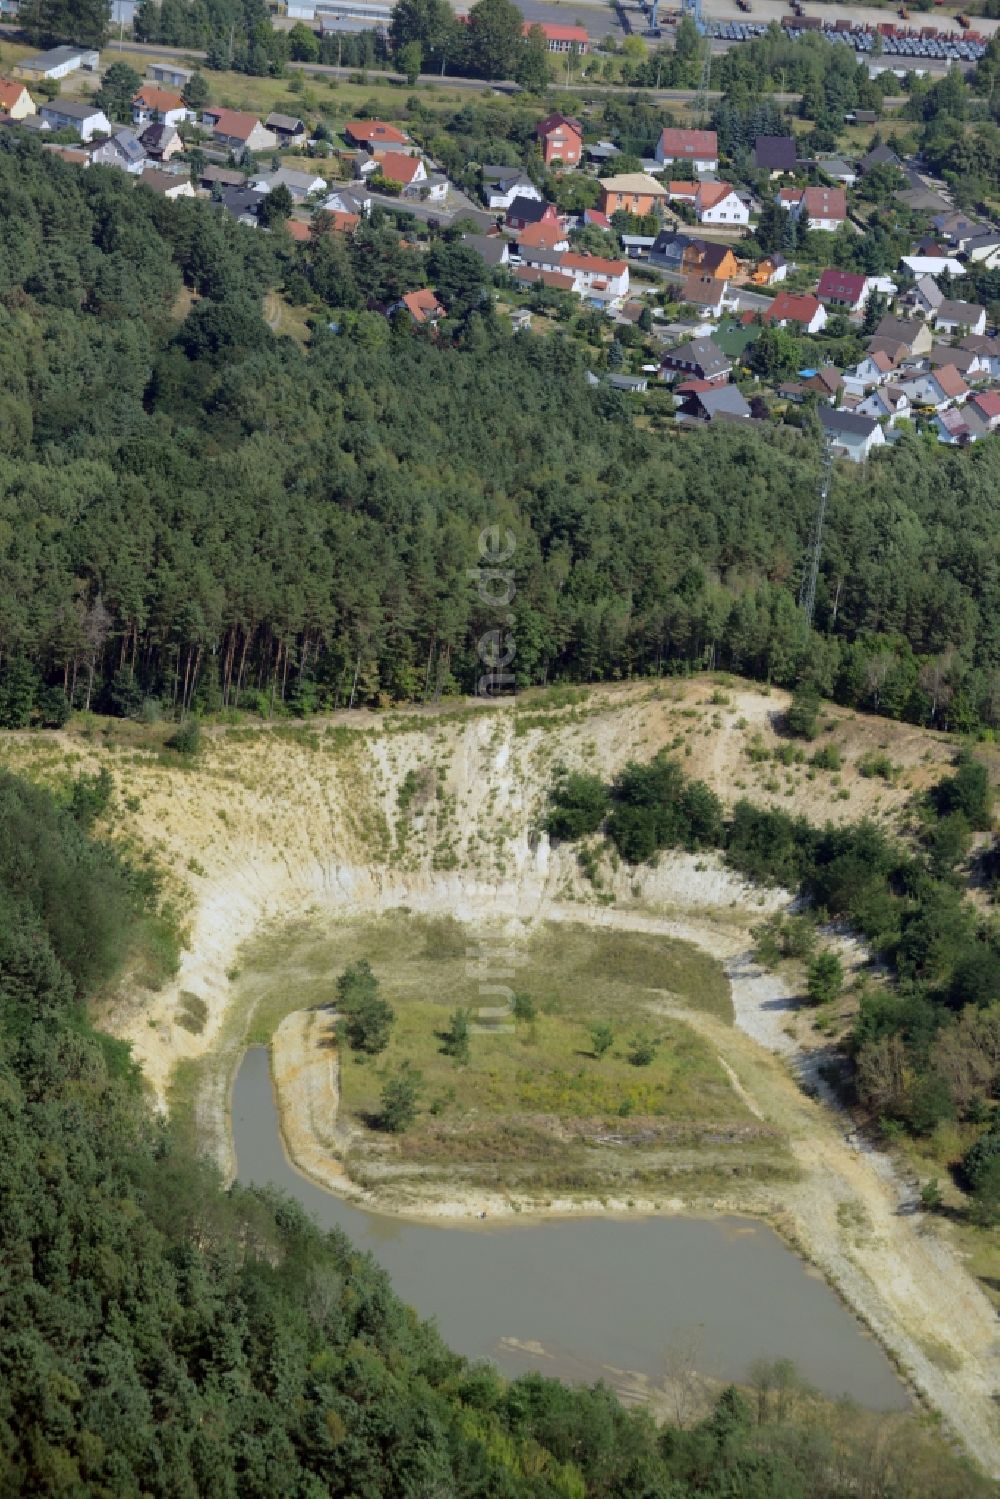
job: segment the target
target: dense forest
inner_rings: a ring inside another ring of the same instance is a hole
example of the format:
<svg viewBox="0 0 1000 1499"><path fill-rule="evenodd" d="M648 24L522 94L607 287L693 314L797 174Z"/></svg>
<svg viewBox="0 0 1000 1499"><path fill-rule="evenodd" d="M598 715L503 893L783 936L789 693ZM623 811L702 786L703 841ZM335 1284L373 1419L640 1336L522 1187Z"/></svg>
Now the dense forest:
<svg viewBox="0 0 1000 1499"><path fill-rule="evenodd" d="M78 781L59 799L7 774L0 776L0 1428L0 1492L38 1496L211 1496L371 1499L588 1499L730 1499L843 1499L862 1491L878 1499L973 1499L991 1488L911 1420L886 1423L848 1409L828 1410L796 1391L787 1374L760 1377L754 1404L730 1388L699 1423L658 1429L647 1413L626 1413L604 1387L575 1390L534 1375L507 1384L491 1368L466 1364L395 1298L383 1273L339 1232L320 1233L293 1203L266 1192L221 1191L208 1168L185 1154L147 1105L127 1048L90 1029L85 1004L145 945L157 904L156 883L92 834L113 792L107 776Z"/></svg>
<svg viewBox="0 0 1000 1499"><path fill-rule="evenodd" d="M1000 722L1000 443L956 452L909 437L863 472L838 473L832 493L813 631L795 603L816 507L819 443L807 431L644 431L621 393L586 385L587 347L571 336L515 336L481 296L482 265L462 247L439 242L427 257L386 224L364 227L350 243L323 233L306 245L236 225L208 202L162 200L110 168L83 172L6 133L0 145L0 312L8 357L0 420L0 723L58 722L70 704L136 716L235 706L297 713L474 689L479 666L476 644L497 620L477 589L480 531L495 524L514 532L512 627L517 684L676 672L712 664L790 685L808 674L826 695L882 713L966 729ZM434 337L378 312L431 275L453 314ZM310 348L272 333L261 306L271 286L310 316Z"/></svg>
<svg viewBox="0 0 1000 1499"><path fill-rule="evenodd" d="M974 1217L987 1225L1000 1221L1000 1120L994 1103L1000 1078L1000 927L967 899L962 876L974 833L992 830L992 797L987 768L963 750L953 772L913 805L913 837L907 845L868 821L853 826L817 828L803 818L740 799L728 818L712 789L687 775L667 754L625 768L609 787L591 774L563 775L554 783L546 826L553 838L572 842L603 831L623 860L640 865L665 848L721 849L728 864L752 882L781 885L805 897L804 913L769 921L756 935L765 961L790 957L809 962L810 998L828 1004L839 998L843 977L835 952L820 950L818 927L833 920L862 935L881 970L878 982L863 982L849 1044L857 1099L887 1136L901 1129L929 1137L942 1122L959 1122L970 1130L970 1151L955 1167L972 1196ZM817 739L817 698L806 688L797 694L788 716L788 742L781 748L795 754L795 741ZM812 751L812 765L833 770L840 762L837 747L828 741ZM1000 892L997 843L983 861L983 884ZM868 762L866 774L889 774L886 756Z"/></svg>

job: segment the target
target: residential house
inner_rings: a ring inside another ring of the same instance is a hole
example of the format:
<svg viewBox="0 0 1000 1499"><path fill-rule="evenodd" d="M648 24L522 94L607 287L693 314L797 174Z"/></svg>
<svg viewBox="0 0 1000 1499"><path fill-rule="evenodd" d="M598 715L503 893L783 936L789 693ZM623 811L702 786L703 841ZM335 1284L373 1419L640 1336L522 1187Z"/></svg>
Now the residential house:
<svg viewBox="0 0 1000 1499"><path fill-rule="evenodd" d="M583 26L524 20L522 34L526 39L534 26L539 26L545 39L547 50L554 53L574 53L585 56L589 51L590 41L587 31Z"/></svg>
<svg viewBox="0 0 1000 1499"><path fill-rule="evenodd" d="M293 241L300 243L308 243L313 237L312 228L309 222L291 217L284 221L284 230Z"/></svg>
<svg viewBox="0 0 1000 1499"><path fill-rule="evenodd" d="M666 167L682 161L690 163L696 173L716 172L719 164L717 132L712 130L697 130L668 127L663 129L655 150L656 161Z"/></svg>
<svg viewBox="0 0 1000 1499"><path fill-rule="evenodd" d="M872 451L886 442L882 426L873 418L827 405L821 405L816 409L821 427L834 455L859 464L866 461Z"/></svg>
<svg viewBox="0 0 1000 1499"><path fill-rule="evenodd" d="M79 70L95 72L99 69L99 52L94 49L70 45L60 45L15 65L14 71L19 75L34 79L61 79Z"/></svg>
<svg viewBox="0 0 1000 1499"><path fill-rule="evenodd" d="M787 173L795 173L797 162L796 142L792 136L770 136L762 135L756 137L753 152L753 163L756 170L767 173L772 180Z"/></svg>
<svg viewBox="0 0 1000 1499"><path fill-rule="evenodd" d="M858 179L858 175L854 168L844 159L837 157L820 158L816 163L817 169L825 176L845 187L853 187Z"/></svg>
<svg viewBox="0 0 1000 1499"><path fill-rule="evenodd" d="M184 153L184 143L175 127L159 124L148 125L140 134L139 139L147 157L153 161L164 162L171 160L174 156Z"/></svg>
<svg viewBox="0 0 1000 1499"><path fill-rule="evenodd" d="M180 95L163 89L155 84L145 84L132 98L132 123L140 127L150 124L165 124L173 126L195 118L194 112L188 109Z"/></svg>
<svg viewBox="0 0 1000 1499"><path fill-rule="evenodd" d="M892 148L883 144L872 149L859 160L859 170L863 176L875 166L890 166L902 170L903 162Z"/></svg>
<svg viewBox="0 0 1000 1499"><path fill-rule="evenodd" d="M945 409L936 411L931 421L931 426L935 429L938 441L948 445L967 446L979 438L980 432L978 423L971 422L965 411L951 406Z"/></svg>
<svg viewBox="0 0 1000 1499"><path fill-rule="evenodd" d="M605 232L612 232L612 225L607 215L594 208L585 208L580 215L580 222L582 227L596 227ZM634 244L648 238L651 244L654 237L638 236L622 236L623 249L627 239Z"/></svg>
<svg viewBox="0 0 1000 1499"><path fill-rule="evenodd" d="M879 387L870 393L853 408L856 413L884 423L890 430L899 418L908 418L911 411L910 401L904 390L899 385L890 384Z"/></svg>
<svg viewBox="0 0 1000 1499"><path fill-rule="evenodd" d="M246 181L245 174L234 168L229 168L213 165L208 165L201 170L198 180L198 186L210 192L215 192L222 189L245 186Z"/></svg>
<svg viewBox="0 0 1000 1499"><path fill-rule="evenodd" d="M816 295L824 305L852 314L861 313L869 293L869 282L863 274L847 272L828 267L821 275L817 286Z"/></svg>
<svg viewBox="0 0 1000 1499"><path fill-rule="evenodd" d="M523 286L542 285L549 289L570 294L574 293L574 278L570 275L555 271L545 270L532 265L520 265L512 268L511 274L517 283Z"/></svg>
<svg viewBox="0 0 1000 1499"><path fill-rule="evenodd" d="M986 312L985 307L959 300L945 299L935 308L933 316L936 330L940 333L955 333L960 331L964 334L984 335L986 326Z"/></svg>
<svg viewBox="0 0 1000 1499"><path fill-rule="evenodd" d="M917 278L913 286L906 295L904 300L925 316L932 316L945 299L940 287L931 275L924 275Z"/></svg>
<svg viewBox="0 0 1000 1499"><path fill-rule="evenodd" d="M212 202L223 211L238 222L253 227L259 227L259 208L266 195L246 186L219 186L213 193Z"/></svg>
<svg viewBox="0 0 1000 1499"><path fill-rule="evenodd" d="M744 226L749 223L749 208L730 184L722 182L703 182L698 184L694 200L695 213L699 222L705 224Z"/></svg>
<svg viewBox="0 0 1000 1499"><path fill-rule="evenodd" d="M890 342L905 347L907 354L920 354L929 353L933 345L933 336L930 326L921 319L904 319L886 315L881 319L872 336L874 340ZM870 341L868 347L873 348Z"/></svg>
<svg viewBox="0 0 1000 1499"><path fill-rule="evenodd" d="M274 149L277 144L277 137L263 126L258 117L246 112L214 107L202 112L202 122L211 129L214 141L219 145L235 152L247 151L254 152Z"/></svg>
<svg viewBox="0 0 1000 1499"><path fill-rule="evenodd" d="M330 233L350 235L359 227L364 215L360 212L355 212L333 208L321 207L319 211L321 216L317 221L318 226L325 227L326 231Z"/></svg>
<svg viewBox="0 0 1000 1499"><path fill-rule="evenodd" d="M845 371L843 377L844 388L848 394L855 395L863 394L873 387L878 387L884 384L894 376L900 362L899 357L880 348L871 350L852 368Z"/></svg>
<svg viewBox="0 0 1000 1499"><path fill-rule="evenodd" d="M640 216L648 215L667 200L667 189L648 174L642 173L629 173L609 178L599 179L601 191L600 209L609 217L617 211L621 210Z"/></svg>
<svg viewBox="0 0 1000 1499"><path fill-rule="evenodd" d="M951 209L932 218L932 226L936 234L949 245L957 249L960 253L964 251L968 242L988 230L990 226L973 219L958 209Z"/></svg>
<svg viewBox="0 0 1000 1499"><path fill-rule="evenodd" d="M555 226L559 225L559 216L554 204L544 202L535 196L530 198L517 196L512 202L505 216L506 226L513 230L525 229L530 225L544 222Z"/></svg>
<svg viewBox="0 0 1000 1499"><path fill-rule="evenodd" d="M583 128L578 120L557 112L547 116L535 126L535 134L540 143L544 162L548 167L557 161L566 167L578 165L582 157L583 143Z"/></svg>
<svg viewBox="0 0 1000 1499"><path fill-rule="evenodd" d="M846 191L841 187L811 186L804 189L792 188L779 190L778 202L796 218L806 220L810 229L831 232L836 231L847 217Z"/></svg>
<svg viewBox="0 0 1000 1499"><path fill-rule="evenodd" d="M785 257L778 253L773 253L761 259L751 273L750 280L754 286L770 286L781 282L786 278L788 269Z"/></svg>
<svg viewBox="0 0 1000 1499"><path fill-rule="evenodd" d="M821 399L832 403L836 398L843 384L843 379L839 371L831 364L824 364L817 370L800 372L805 390L815 391Z"/></svg>
<svg viewBox="0 0 1000 1499"><path fill-rule="evenodd" d="M784 327L793 324L805 332L812 334L820 331L827 322L827 311L816 296L810 293L798 294L781 290L771 304L762 314L763 324Z"/></svg>
<svg viewBox="0 0 1000 1499"><path fill-rule="evenodd" d="M193 76L192 72L179 67L175 63L165 62L154 62L149 65L147 70L151 79L156 82L181 91L187 86Z"/></svg>
<svg viewBox="0 0 1000 1499"><path fill-rule="evenodd" d="M316 173L282 167L276 170L260 173L250 178L250 186L261 192L267 193L281 186L286 188L295 202L303 202L315 194L324 191L327 185L325 178Z"/></svg>
<svg viewBox="0 0 1000 1499"><path fill-rule="evenodd" d="M943 368L948 365L953 366L969 384L982 383L988 378L988 361L984 360L979 353L942 343L935 345L926 357L926 366L933 369Z"/></svg>
<svg viewBox="0 0 1000 1499"><path fill-rule="evenodd" d="M146 153L138 137L129 129L123 128L115 131L109 136L94 142L89 152L91 164L113 166L125 171L132 175L139 175L146 161Z"/></svg>
<svg viewBox="0 0 1000 1499"><path fill-rule="evenodd" d="M912 374L896 381L914 406L929 406L939 410L951 405L961 404L969 395L969 387L957 369L951 364L938 369Z"/></svg>
<svg viewBox="0 0 1000 1499"><path fill-rule="evenodd" d="M379 120L352 120L345 124L343 133L349 145L367 150L371 153L378 147L396 149L409 144L409 137L395 126Z"/></svg>
<svg viewBox="0 0 1000 1499"><path fill-rule="evenodd" d="M436 324L442 317L446 316L446 310L437 297L436 293L429 286L418 290L404 294L400 300L390 311L401 308L408 312L413 323L419 326Z"/></svg>
<svg viewBox="0 0 1000 1499"><path fill-rule="evenodd" d="M705 421L750 420L751 408L736 385L728 384L692 392L684 401L678 411L678 418L695 421Z"/></svg>
<svg viewBox="0 0 1000 1499"><path fill-rule="evenodd" d="M717 385L727 383L733 370L733 361L709 338L697 338L665 352L660 362L664 379L671 380L676 377L693 376L710 384Z"/></svg>
<svg viewBox="0 0 1000 1499"><path fill-rule="evenodd" d="M36 113L35 103L24 84L18 80L0 79L0 112L15 120L21 120Z"/></svg>
<svg viewBox="0 0 1000 1499"><path fill-rule="evenodd" d="M154 167L145 166L138 178L138 184L149 188L166 199L191 198L195 197L195 190L188 174L176 174L164 172Z"/></svg>
<svg viewBox="0 0 1000 1499"><path fill-rule="evenodd" d="M85 168L90 165L90 157L85 149L69 147L53 144L43 143L43 149L47 152L52 154L69 164Z"/></svg>
<svg viewBox="0 0 1000 1499"><path fill-rule="evenodd" d="M958 346L959 351L974 353L977 357L981 369L992 379L1000 379L1000 339L976 335L969 335L961 340ZM950 348L949 353L954 356L956 349Z"/></svg>
<svg viewBox="0 0 1000 1499"><path fill-rule="evenodd" d="M462 236L461 242L477 252L489 268L493 269L507 265L510 257L510 242L503 236L467 233Z"/></svg>
<svg viewBox="0 0 1000 1499"><path fill-rule="evenodd" d="M983 434L992 433L1000 429L1000 391L990 390L972 395L964 409L971 424L978 425Z"/></svg>
<svg viewBox="0 0 1000 1499"><path fill-rule="evenodd" d="M1000 231L989 230L966 240L964 253L970 264L980 265L991 270L1000 268Z"/></svg>
<svg viewBox="0 0 1000 1499"><path fill-rule="evenodd" d="M264 128L275 134L280 149L300 149L305 147L308 135L305 123L300 118L277 112L271 112L264 121Z"/></svg>
<svg viewBox="0 0 1000 1499"><path fill-rule="evenodd" d="M327 213L349 215L367 218L371 212L373 199L362 190L356 191L339 188L329 193L320 203L320 208Z"/></svg>
<svg viewBox="0 0 1000 1499"><path fill-rule="evenodd" d="M607 378L608 385L612 388L635 394L644 394L648 389L648 376L616 373L610 373Z"/></svg>
<svg viewBox="0 0 1000 1499"><path fill-rule="evenodd" d="M430 179L424 162L420 156L399 152L385 151L378 159L378 171L387 181L398 182L401 188L401 196L405 198L425 198L433 200L444 198L448 189L447 179L440 177Z"/></svg>
<svg viewBox="0 0 1000 1499"><path fill-rule="evenodd" d="M733 305L733 301L729 296L728 283L710 276L705 278L696 272L687 278L681 290L681 301L697 308L700 314L716 320L722 316L727 307Z"/></svg>
<svg viewBox="0 0 1000 1499"><path fill-rule="evenodd" d="M103 111L90 102L58 98L42 105L38 112L39 119L53 131L73 130L85 144L96 134L111 135L112 126Z"/></svg>
<svg viewBox="0 0 1000 1499"><path fill-rule="evenodd" d="M523 255L532 250L566 251L570 244L568 234L559 221L553 222L544 220L516 232L517 253Z"/></svg>
<svg viewBox="0 0 1000 1499"><path fill-rule="evenodd" d="M965 268L961 262L953 256L928 254L920 254L901 257L900 265L914 278L919 278L925 275L937 276L947 274L953 277L965 275Z"/></svg>
<svg viewBox="0 0 1000 1499"><path fill-rule="evenodd" d="M483 190L486 206L492 210L508 210L515 198L520 197L542 201L542 194L522 168L486 165L482 168Z"/></svg>
<svg viewBox="0 0 1000 1499"><path fill-rule="evenodd" d="M627 295L629 287L629 273L627 261L569 251L562 254L559 270L574 276L574 288L582 298L607 303L613 301L619 301Z"/></svg>

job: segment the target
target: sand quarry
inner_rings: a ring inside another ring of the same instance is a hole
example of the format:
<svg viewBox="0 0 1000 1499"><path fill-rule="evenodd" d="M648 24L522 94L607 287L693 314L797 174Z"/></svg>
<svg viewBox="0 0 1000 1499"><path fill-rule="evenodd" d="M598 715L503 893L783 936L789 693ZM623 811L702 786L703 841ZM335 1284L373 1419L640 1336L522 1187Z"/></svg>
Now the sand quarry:
<svg viewBox="0 0 1000 1499"><path fill-rule="evenodd" d="M185 923L186 944L177 979L155 994L128 980L107 1003L101 1022L130 1041L159 1104L165 1107L178 1063L217 1056L220 1065L205 1070L195 1110L201 1144L232 1174L227 1092L251 1021L234 1010L232 980L243 944L268 924L407 908L469 922L573 921L684 938L723 962L732 987L735 1027L691 1010L676 1013L713 1046L734 1090L755 1116L784 1132L800 1178L716 1206L765 1214L823 1272L886 1347L912 1386L989 1472L1000 1476L1000 1440L994 1399L1000 1388L1000 1348L995 1313L942 1226L919 1211L914 1187L884 1155L860 1145L834 1104L801 1084L811 1079L809 1026L783 981L753 965L749 927L789 898L746 886L713 858L673 855L642 871L604 866L600 891L583 877L574 850L551 848L538 823L555 767L586 768L606 775L666 747L729 802L742 795L823 821L870 816L890 827L899 825L911 794L938 779L955 749L945 737L830 707L821 737L838 743L845 763L837 774L763 760L758 751L778 747L786 696L743 683L705 679L537 695L491 706L447 704L410 712L344 715L306 725L213 728L194 767L169 764L151 732L136 725L78 726L66 734L2 737L8 766L49 781L107 764L115 778L117 826L156 857ZM352 1190L318 1121L336 1118L336 1062L314 1045L314 1026L299 1012L279 1026L272 1053L286 1144L299 1167L333 1190ZM407 1205L424 1216L540 1209L540 1204L460 1194ZM888 752L896 771L892 783L859 774L858 761L875 750ZM625 1202L603 1200L546 1202L548 1212L624 1211ZM683 1211L681 1198L631 1202L632 1211ZM200 1027L184 1022L196 997Z"/></svg>

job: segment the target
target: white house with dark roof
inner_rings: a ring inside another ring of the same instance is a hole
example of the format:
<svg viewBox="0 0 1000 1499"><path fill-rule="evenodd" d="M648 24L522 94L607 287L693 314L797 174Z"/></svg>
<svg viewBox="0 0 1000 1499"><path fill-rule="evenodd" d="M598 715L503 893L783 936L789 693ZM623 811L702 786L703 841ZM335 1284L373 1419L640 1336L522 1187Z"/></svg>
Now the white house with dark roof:
<svg viewBox="0 0 1000 1499"><path fill-rule="evenodd" d="M41 121L53 131L73 130L83 142L88 142L97 134L111 135L112 125L102 110L90 102L58 98L42 105L38 112Z"/></svg>
<svg viewBox="0 0 1000 1499"><path fill-rule="evenodd" d="M864 463L874 449L885 444L885 435L879 422L871 417L821 404L816 408L820 424L835 456L842 457L856 463Z"/></svg>
<svg viewBox="0 0 1000 1499"><path fill-rule="evenodd" d="M945 299L934 309L933 319L936 330L943 333L952 333L961 330L963 334L981 335L985 334L986 322L986 312L985 307L959 300Z"/></svg>

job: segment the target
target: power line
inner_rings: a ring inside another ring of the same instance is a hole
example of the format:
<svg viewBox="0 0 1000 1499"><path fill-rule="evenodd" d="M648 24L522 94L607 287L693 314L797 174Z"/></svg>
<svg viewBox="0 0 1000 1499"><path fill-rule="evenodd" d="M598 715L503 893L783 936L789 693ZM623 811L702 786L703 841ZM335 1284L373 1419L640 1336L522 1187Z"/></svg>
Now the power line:
<svg viewBox="0 0 1000 1499"><path fill-rule="evenodd" d="M811 625L814 617L818 574L821 556L825 518L833 471L833 453L831 444L824 434L822 441L821 462L821 476L819 492L819 502L815 519L809 564L803 575L799 596L799 605L806 617L807 622Z"/></svg>

